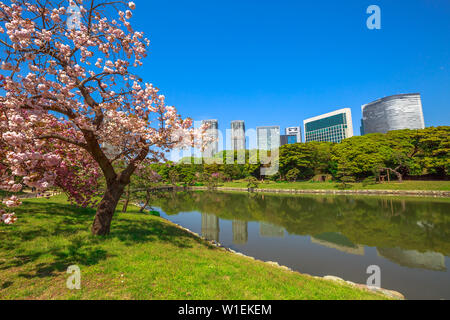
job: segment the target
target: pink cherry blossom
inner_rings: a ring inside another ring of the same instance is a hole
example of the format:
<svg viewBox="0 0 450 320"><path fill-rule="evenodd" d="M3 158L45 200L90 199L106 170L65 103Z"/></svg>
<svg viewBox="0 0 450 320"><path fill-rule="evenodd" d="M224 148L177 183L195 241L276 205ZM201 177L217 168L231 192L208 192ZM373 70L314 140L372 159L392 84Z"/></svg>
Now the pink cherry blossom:
<svg viewBox="0 0 450 320"><path fill-rule="evenodd" d="M16 216L15 218L15 213L6 213L1 215L1 219L0 220L4 223L8 225L14 224L17 220Z"/></svg>
<svg viewBox="0 0 450 320"><path fill-rule="evenodd" d="M134 171L148 161L161 161L166 151L174 147L193 146L195 141L208 142L204 139L198 139L204 134L206 127L194 131L191 119L182 119L175 107L166 105L166 99L157 87L143 81L138 73L147 53L150 42L142 32L135 31L131 24L132 12L136 7L135 2L104 2L101 6L96 2L77 1L82 16L79 28L68 29L66 21L70 9L63 4L53 7L51 2L11 0L7 3L0 1L0 32L2 36L0 51L8 53L0 57L0 91L7 93L0 97L0 189L16 192L25 186L43 190L53 187L61 188L71 200L84 206L97 205L92 199L99 194L98 179L102 174L106 182L103 199L98 205L97 213L92 230L94 234L108 234L115 206ZM115 164L120 161L128 164L124 169L118 170ZM10 199L4 205L8 206L19 202ZM15 218L8 217L8 222L14 222ZM70 1L69 5L75 5L75 1Z"/></svg>

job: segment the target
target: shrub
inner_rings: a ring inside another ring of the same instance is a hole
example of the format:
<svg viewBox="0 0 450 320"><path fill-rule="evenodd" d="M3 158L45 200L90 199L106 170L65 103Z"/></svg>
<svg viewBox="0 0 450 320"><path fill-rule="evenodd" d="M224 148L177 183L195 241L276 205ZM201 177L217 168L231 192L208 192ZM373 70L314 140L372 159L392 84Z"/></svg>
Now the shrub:
<svg viewBox="0 0 450 320"><path fill-rule="evenodd" d="M297 181L298 178L300 174L300 170L296 168L292 168L294 169L289 170L287 174L286 175L286 180L293 182Z"/></svg>
<svg viewBox="0 0 450 320"><path fill-rule="evenodd" d="M342 190L349 189L352 187L351 183L354 182L355 182L355 178L352 176L343 176L340 178L340 182L341 182L338 186L338 188Z"/></svg>
<svg viewBox="0 0 450 320"><path fill-rule="evenodd" d="M258 188L259 184L259 181L254 177L252 176L248 176L246 180L247 184L247 188L252 189Z"/></svg>

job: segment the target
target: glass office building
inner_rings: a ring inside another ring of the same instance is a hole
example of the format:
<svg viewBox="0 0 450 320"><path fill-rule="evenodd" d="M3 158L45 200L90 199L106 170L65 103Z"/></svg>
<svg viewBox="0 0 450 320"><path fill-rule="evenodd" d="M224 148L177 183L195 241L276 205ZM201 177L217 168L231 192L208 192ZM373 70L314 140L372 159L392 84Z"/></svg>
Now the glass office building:
<svg viewBox="0 0 450 320"><path fill-rule="evenodd" d="M280 145L292 144L299 143L297 135L281 135L280 140Z"/></svg>
<svg viewBox="0 0 450 320"><path fill-rule="evenodd" d="M351 111L349 108L344 108L333 112L308 119L304 121L305 141L308 142L315 141L340 143L342 140L353 136L353 129Z"/></svg>
<svg viewBox="0 0 450 320"><path fill-rule="evenodd" d="M245 125L244 121L238 120L236 121L232 121L231 124L231 130L232 150L245 150L246 148L245 126Z"/></svg>
<svg viewBox="0 0 450 320"><path fill-rule="evenodd" d="M273 150L279 148L280 144L280 127L278 126L267 126L265 127L257 127L256 132L257 130L257 144L258 150Z"/></svg>
<svg viewBox="0 0 450 320"><path fill-rule="evenodd" d="M206 132L205 135L208 139L208 141L210 137L214 141L207 143L207 144L202 154L203 159L204 158L212 158L218 151L219 144L218 140L219 136L218 127L218 120L203 120L201 125L205 124L209 125L209 127Z"/></svg>
<svg viewBox="0 0 450 320"><path fill-rule="evenodd" d="M386 133L393 130L410 129L424 129L425 126L421 98L420 93L414 93L412 94L402 94L390 96L383 98L362 106L362 114L361 135L373 133Z"/></svg>
<svg viewBox="0 0 450 320"><path fill-rule="evenodd" d="M289 136L295 135L296 137L296 142L289 142L290 143L300 143L302 142L302 138L301 127L288 127L287 129L286 127L285 133L288 137ZM292 141L292 139L290 140Z"/></svg>

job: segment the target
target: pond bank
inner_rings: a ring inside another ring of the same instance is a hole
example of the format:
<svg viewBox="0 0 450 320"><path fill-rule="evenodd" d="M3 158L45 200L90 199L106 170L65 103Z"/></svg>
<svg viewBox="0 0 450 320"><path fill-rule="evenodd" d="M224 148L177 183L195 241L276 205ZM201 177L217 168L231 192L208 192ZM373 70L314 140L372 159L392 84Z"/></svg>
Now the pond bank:
<svg viewBox="0 0 450 320"><path fill-rule="evenodd" d="M258 193L274 193L297 194L320 194L343 195L383 195L406 196L415 196L438 197L450 197L450 191L443 191L421 190L345 190L323 189L318 190L310 189L312 190L292 189L285 189L259 188L252 191ZM215 190L222 191L229 191L248 192L248 188L226 187L219 187ZM208 190L208 187L188 187L188 190Z"/></svg>
<svg viewBox="0 0 450 320"><path fill-rule="evenodd" d="M110 236L93 238L89 230L96 210L71 206L63 194L48 199L43 198L26 200L16 211L19 221L13 226L0 226L0 241L3 245L0 251L0 296L4 299L56 299L96 300L101 299L144 300L149 299L168 300L287 300L336 299L340 300L361 299L386 299L385 294L357 289L349 285L327 281L277 268L262 262L244 258L212 245L161 218L139 213L139 208L130 205L126 214L116 210ZM66 286L67 277L66 268L75 264L81 268L81 290L68 290Z"/></svg>
<svg viewBox="0 0 450 320"><path fill-rule="evenodd" d="M210 241L205 238L197 233L194 232L189 229L184 227L169 220L164 219L181 229L204 241L208 242L211 245L224 250L233 254L237 256L247 258L254 261L258 261L277 268L281 271L286 271L300 275L333 282L339 285L348 286L358 289L366 291L378 293L383 295L390 299L405 300L405 296L399 292L382 288L371 286L364 284L359 284L349 281L343 279L335 276L329 275L323 277L315 276L308 274L298 272L286 266L281 265L276 262L259 260L253 257L231 249L223 246L223 245L215 241Z"/></svg>

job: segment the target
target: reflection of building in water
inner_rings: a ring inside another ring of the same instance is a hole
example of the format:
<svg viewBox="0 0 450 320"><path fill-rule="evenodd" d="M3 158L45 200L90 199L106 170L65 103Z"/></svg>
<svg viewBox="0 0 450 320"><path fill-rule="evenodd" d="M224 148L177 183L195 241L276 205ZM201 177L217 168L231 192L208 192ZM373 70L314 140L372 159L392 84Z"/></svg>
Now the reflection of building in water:
<svg viewBox="0 0 450 320"><path fill-rule="evenodd" d="M284 237L285 235L284 228L276 226L269 224L264 223L260 223L260 236L263 237Z"/></svg>
<svg viewBox="0 0 450 320"><path fill-rule="evenodd" d="M219 222L219 218L213 215L207 214L202 214L202 234L206 239L211 240L215 240L213 241L219 242L219 235L220 231Z"/></svg>
<svg viewBox="0 0 450 320"><path fill-rule="evenodd" d="M248 241L248 223L245 221L233 221L232 223L233 243L236 244L246 244Z"/></svg>
<svg viewBox="0 0 450 320"><path fill-rule="evenodd" d="M446 271L445 258L442 254L434 252L429 252L421 253L415 250L404 250L397 248L380 248L382 249L377 249L378 255L383 257L400 265L412 268L418 268L431 270L436 271Z"/></svg>
<svg viewBox="0 0 450 320"><path fill-rule="evenodd" d="M311 237L311 242L317 244L330 248L331 248L347 253L357 255L364 255L364 246L360 245L356 245L350 241L347 237L339 233L329 232L331 233L325 233Z"/></svg>

